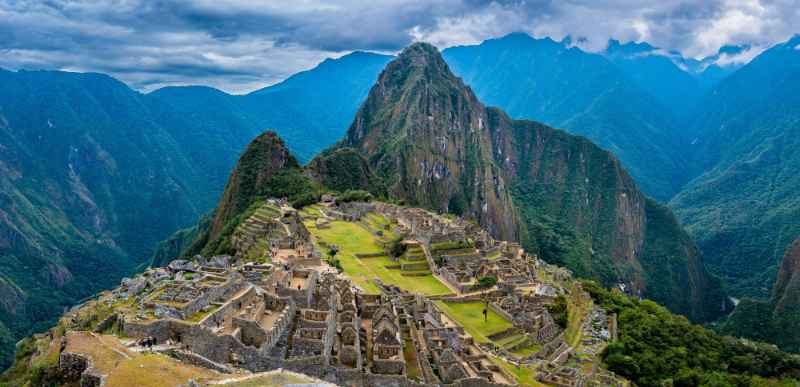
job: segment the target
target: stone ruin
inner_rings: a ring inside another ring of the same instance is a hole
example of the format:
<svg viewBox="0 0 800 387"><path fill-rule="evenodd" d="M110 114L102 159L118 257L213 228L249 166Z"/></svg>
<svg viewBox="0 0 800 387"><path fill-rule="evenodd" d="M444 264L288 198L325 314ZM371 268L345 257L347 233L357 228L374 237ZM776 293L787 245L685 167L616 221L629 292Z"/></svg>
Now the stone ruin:
<svg viewBox="0 0 800 387"><path fill-rule="evenodd" d="M318 252L302 222L302 216L281 201L268 201L265 209L235 232L236 256L197 257L192 261L174 261L166 268L150 269L141 276L125 280L113 296L119 299L134 298L134 310L117 316L121 332L132 338L153 338L159 343L169 343L173 355L226 372L237 369L258 372L283 368L345 385L448 386L490 386L514 384L515 377L495 363L491 357L503 357L508 354L475 342L462 327L447 319L431 299L408 293L395 286L376 283L383 294L364 294L347 279L306 261ZM541 344L541 350L524 361L535 359L548 366L539 370L547 380L564 381L572 375L564 364L572 355L561 331L546 308L562 290L539 280L538 273L567 280L572 273L545 264L516 244L496 241L472 222L440 216L425 211L376 202L331 204L321 210L335 219L359 221L372 211L385 216L416 252L404 258L403 264L423 263L460 294L444 298L449 302L481 300L514 325L507 333L522 333L527 341ZM598 352L611 334L610 324L602 324L608 317L596 311L587 327L580 351ZM242 252L264 245L271 263L261 262ZM482 277L497 277L498 285L486 288L479 284Z"/></svg>

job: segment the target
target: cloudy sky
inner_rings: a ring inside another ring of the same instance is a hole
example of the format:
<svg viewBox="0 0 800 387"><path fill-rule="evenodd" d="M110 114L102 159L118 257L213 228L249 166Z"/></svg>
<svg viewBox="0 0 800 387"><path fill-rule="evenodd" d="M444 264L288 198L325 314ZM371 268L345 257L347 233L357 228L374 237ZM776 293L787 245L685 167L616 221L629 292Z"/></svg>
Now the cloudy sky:
<svg viewBox="0 0 800 387"><path fill-rule="evenodd" d="M0 0L0 67L11 69L53 69L106 72L145 92L164 85L205 83L238 94L280 81L294 72L309 68L327 57L337 57L354 50L395 52L416 39L428 41L442 48L458 44L470 44L516 31L524 31L536 37L550 36L558 41L567 35L581 39L582 48L592 51L602 50L610 37L625 41L643 41L696 58L716 53L720 46L747 44L755 48L741 57L724 60L745 60L766 47L800 33L800 0L722 0L690 1L662 0L501 0L493 1L471 0L283 0L279 1L237 0Z"/></svg>

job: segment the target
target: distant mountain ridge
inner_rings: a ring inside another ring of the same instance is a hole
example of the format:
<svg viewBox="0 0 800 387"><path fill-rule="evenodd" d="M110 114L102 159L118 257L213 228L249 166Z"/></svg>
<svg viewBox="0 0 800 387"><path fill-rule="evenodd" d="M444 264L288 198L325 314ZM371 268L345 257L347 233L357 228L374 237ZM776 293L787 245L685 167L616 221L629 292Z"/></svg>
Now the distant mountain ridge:
<svg viewBox="0 0 800 387"><path fill-rule="evenodd" d="M0 341L9 349L16 336L48 324L58 311L145 264L155 244L177 228L186 227L213 208L242 149L265 129L275 129L301 165L343 137L379 73L394 56L354 52L297 74L280 83L245 95L231 95L208 86L170 87L142 95L104 74L0 70L0 257ZM470 84L476 97L490 96L515 118L530 117L584 136L617 155L644 192L664 201L677 194L670 204L697 240L711 268L737 296L768 297L785 247L799 231L796 186L797 68L798 36L767 51L745 66L716 64L721 57L739 54L748 47L723 47L716 56L701 60L685 59L643 43L619 43L598 54L586 53L567 43L514 34L484 44L444 50L445 62ZM547 155L501 133L513 132L535 144L554 146L568 137L535 124L530 131L496 109L482 108L501 130L479 147L488 156L469 173L479 184L459 182L436 194L414 191L423 197L437 197L435 207L483 216L481 199L491 198L500 209L526 195L536 207L497 211L494 227L522 237L523 227L546 236L531 242L559 249L567 241L548 238L558 234L569 238L571 266L595 275L635 277L654 268L618 273L595 263L581 267L585 251L612 251L618 267L627 267L622 258L664 242L622 243L586 239L587 233L618 233L588 221L565 210L570 202L542 200L562 196L580 205L596 181L580 182L584 172L557 177L573 185L556 196L551 185L523 185L524 179L546 183L555 176L535 177L535 161L573 162L575 154L603 155L582 144L564 154ZM385 176L370 174L373 162L347 146L325 154L305 171L328 187L372 186L386 193ZM698 255L666 208L636 199L650 230L665 226L674 237L668 257ZM629 188L620 165L603 161L595 172ZM200 230L189 228L158 251L182 251ZM696 96L694 87L712 91L700 94L695 111L685 120L675 116ZM669 107L670 96L683 96L682 106ZM469 162L462 153L441 160ZM494 45L502 55L487 55L484 47ZM497 183L511 194L492 192ZM431 164L414 166L435 174ZM662 234L646 231L632 239ZM703 276L684 280L706 284ZM506 166L505 157L518 160L516 165Z"/></svg>
<svg viewBox="0 0 800 387"><path fill-rule="evenodd" d="M471 85L479 98L488 104L502 108L514 118L533 119L587 138L617 155L646 193L665 201L679 190L685 180L685 162L681 153L673 151L681 148L682 138L675 136L677 123L655 98L634 82L616 65L602 55L590 53L549 38L537 39L525 34L518 33L488 40L478 45L452 47L444 50L442 54L455 73Z"/></svg>
<svg viewBox="0 0 800 387"><path fill-rule="evenodd" d="M219 122L228 128L249 132L248 136L240 137L241 147L250 139L269 128L279 130L289 146L303 164L323 149L339 139L381 69L393 57L385 55L357 51L335 59L327 59L312 69L298 73L277 84L260 89L244 95L231 95L216 89L200 86L178 87L165 87L149 94L178 108L186 114L196 117L200 123Z"/></svg>
<svg viewBox="0 0 800 387"><path fill-rule="evenodd" d="M323 62L316 68L296 75L283 82L245 96L233 96L210 87L170 87L147 94L138 93L117 80L102 74L49 71L0 71L0 204L0 299L0 365L9 363L15 339L51 325L56 315L79 300L113 284L149 261L156 244L178 229L192 225L215 204L242 149L266 127L278 127L292 141L292 148L307 159L339 137L388 57L379 54L355 53ZM173 239L164 244L180 251L186 240ZM182 239L192 239L197 231L187 230ZM330 127L342 126L339 132Z"/></svg>

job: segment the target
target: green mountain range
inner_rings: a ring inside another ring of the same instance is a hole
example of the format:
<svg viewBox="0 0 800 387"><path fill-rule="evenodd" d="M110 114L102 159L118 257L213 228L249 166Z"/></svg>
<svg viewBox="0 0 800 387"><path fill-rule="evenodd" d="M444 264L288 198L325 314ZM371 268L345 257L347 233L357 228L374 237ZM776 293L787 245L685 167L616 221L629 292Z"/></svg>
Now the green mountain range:
<svg viewBox="0 0 800 387"><path fill-rule="evenodd" d="M377 73L389 57L375 54L357 53L324 62L311 71L300 73L281 83L244 96L233 96L208 87L165 88L145 95L106 75L45 71L0 71L0 203L0 299L0 365L9 364L16 339L52 325L59 312L82 299L116 283L124 276L149 263L155 246L176 230L192 225L215 205L242 148L266 127L278 127L293 142L292 149L308 158L341 135L323 135L332 127L348 125L341 120L350 120ZM184 247L173 239L162 244L178 250Z"/></svg>
<svg viewBox="0 0 800 387"><path fill-rule="evenodd" d="M748 47L723 47L717 55L701 60L687 59L643 43L614 43L598 54L584 52L570 43L513 34L477 45L449 48L421 72L380 74L393 56L357 52L330 60L275 85L242 96L206 87L167 87L145 95L101 74L0 70L0 258L0 359L9 360L11 344L24 335L50 325L60 311L148 264L154 247L177 229L183 230L161 243L153 262L160 265L185 250L214 223L219 235L195 247L224 251L224 221L210 215L243 148L267 128L279 134L298 165L276 178L291 189L282 192L299 202L321 185L339 191L360 187L380 196L473 217L499 236L521 240L529 249L608 285L620 282L700 321L714 318L727 307L716 281L705 273L704 262L732 296L769 300L785 247L799 235L796 168L800 36L769 49L744 66L715 64L722 56L739 54ZM668 202L690 234L685 234L668 209L645 196ZM366 98L378 77L381 98ZM205 213L203 228L190 227Z"/></svg>
<svg viewBox="0 0 800 387"><path fill-rule="evenodd" d="M444 50L443 55L455 73L474 89L478 97L487 104L502 108L512 117L536 120L587 138L617 156L631 173L646 193L660 200L666 200L678 191L684 180L685 161L680 153L673 151L680 148L681 139L675 135L676 122L657 100L633 81L619 68L602 55L589 53L569 45L567 41L557 42L548 38L536 39L524 34L513 34L499 39L487 40L479 45L455 47Z"/></svg>
<svg viewBox="0 0 800 387"><path fill-rule="evenodd" d="M2 363L9 364L9 341L50 326L58 313L82 298L109 287L147 261L155 244L176 229L192 222L216 200L214 183L195 154L186 151L195 147L191 136L179 132L184 127L180 115L105 75L56 72L0 71L0 202L0 299L0 331L4 341Z"/></svg>
<svg viewBox="0 0 800 387"><path fill-rule="evenodd" d="M277 84L243 95L232 95L213 88L193 86L185 87L165 87L149 94L181 111L201 134L212 133L216 136L227 136L238 141L235 149L215 149L226 153L226 168L222 169L226 177L235 161L235 157L248 141L267 128L278 130L300 162L307 162L320 151L339 139L382 68L393 57L385 55L361 52L355 52L336 59L327 59L311 70L298 73Z"/></svg>
<svg viewBox="0 0 800 387"><path fill-rule="evenodd" d="M716 86L702 102L705 111L696 117L693 128L696 137L690 150L696 177L669 203L705 254L709 265L723 280L733 295L762 298L768 298L785 247L800 234L800 198L796 193L800 180L796 172L800 162L797 150L800 146L800 100L796 91L800 85L800 36L766 51Z"/></svg>

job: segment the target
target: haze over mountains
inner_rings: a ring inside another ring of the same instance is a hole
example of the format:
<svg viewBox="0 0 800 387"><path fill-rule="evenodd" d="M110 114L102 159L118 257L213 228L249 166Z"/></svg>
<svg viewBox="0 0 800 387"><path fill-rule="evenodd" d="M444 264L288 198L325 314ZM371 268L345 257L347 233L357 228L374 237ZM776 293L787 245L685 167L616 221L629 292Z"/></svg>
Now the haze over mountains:
<svg viewBox="0 0 800 387"><path fill-rule="evenodd" d="M606 266L633 268L618 279L654 276L666 269L655 264L670 260L670 267L693 265L690 276L704 273L701 258L733 296L768 297L786 246L800 234L797 170L800 64L800 37L775 46L745 65L717 66L712 58L698 61L665 54L650 45L612 42L604 53L588 53L563 42L514 34L473 46L454 47L441 52L448 66L475 93L472 98L503 109L509 116L491 108L455 106L473 112L495 130L490 138L475 139L485 157L468 176L488 180L466 187L459 180L445 193L414 192L409 180L403 183L407 198L432 207L483 216L477 198L488 199L499 180L508 192L496 193L495 204L514 213L496 212L495 230L514 237L520 224L569 246L552 258L583 270L586 275L604 277ZM346 130L391 56L356 52L295 75L281 83L244 95L231 95L209 87L169 87L144 95L109 77L98 74L28 71L0 71L0 248L0 319L6 359L14 339L49 325L62 308L109 285L147 262L155 245L176 230L191 225L214 206L243 147L265 129L275 129L301 163L310 161L321 151L345 137L348 146L362 147L370 168L384 169L388 157ZM670 251L683 250L682 254L653 255L652 268L630 259L649 247L646 235L665 235L653 228L669 227ZM603 188L624 190L638 223L620 231L613 220L623 203L612 203ZM540 124L523 124L512 119L532 119L586 138L620 159L620 165L588 141L577 142ZM698 244L702 259L666 209L643 195L669 203ZM659 290L661 301L687 278L670 270L675 277ZM588 155L600 161L598 169L576 167L574 154ZM531 170L558 161L564 169L537 177ZM632 245L614 240L606 247L597 245L615 232ZM672 309L699 316L706 314L676 303ZM583 194L599 200L584 208L578 205ZM545 144L552 154L525 148L530 144ZM592 261L585 252L599 250L605 258ZM431 162L415 172L437 173ZM535 203L511 210L510 201ZM720 56L744 48L724 47ZM559 213L557 207L582 209ZM414 139L397 138L408 147ZM464 136L459 149L473 140Z"/></svg>

